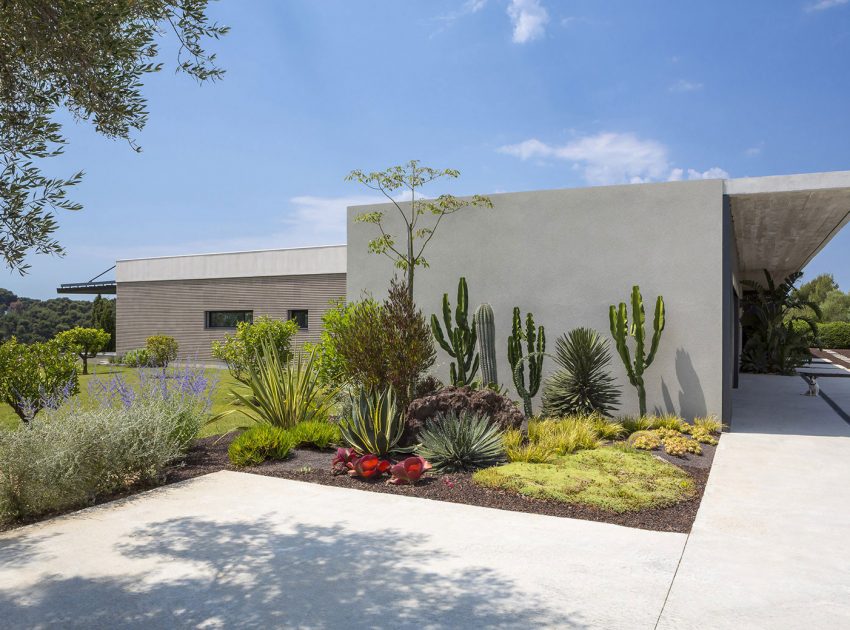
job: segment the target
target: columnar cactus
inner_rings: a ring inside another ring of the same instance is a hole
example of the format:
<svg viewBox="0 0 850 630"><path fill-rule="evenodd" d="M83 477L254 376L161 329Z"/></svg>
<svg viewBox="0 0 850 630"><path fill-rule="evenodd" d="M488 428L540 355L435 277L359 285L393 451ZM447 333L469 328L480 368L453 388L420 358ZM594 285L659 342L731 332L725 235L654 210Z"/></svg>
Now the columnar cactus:
<svg viewBox="0 0 850 630"><path fill-rule="evenodd" d="M523 400L525 416L530 418L533 414L532 399L537 393L540 386L543 360L545 355L545 336L544 327L540 326L535 330L532 312L527 314L525 332L522 328L522 322L519 308L515 307L513 311L512 334L508 339L508 358L512 369L513 381L518 393ZM526 387L524 361L529 361L529 372L528 387ZM523 356L522 340L525 340L528 354Z"/></svg>
<svg viewBox="0 0 850 630"><path fill-rule="evenodd" d="M461 277L458 284L457 301L455 312L455 328L452 324L451 307L449 301L448 294L443 294L442 313L446 331L444 336L438 317L432 313L431 320L431 326L434 337L438 343L456 362L452 362L450 366L450 379L453 386L464 386L473 383L479 366L479 358L476 348L477 335L474 326L470 326L468 319L468 293L466 279Z"/></svg>
<svg viewBox="0 0 850 630"><path fill-rule="evenodd" d="M482 378L482 385L486 387L491 385L498 386L497 363L495 345L495 329L493 308L488 304L480 304L475 312L474 319L478 340Z"/></svg>
<svg viewBox="0 0 850 630"><path fill-rule="evenodd" d="M645 356L645 313L639 286L634 285L631 292L632 324L628 322L627 304L621 302L618 309L613 304L609 308L609 315L611 334L615 341L617 350L625 366L630 383L637 389L639 401L640 413L643 417L646 413L646 396L643 376L645 371L653 362L665 324L665 310L663 297L659 295L656 302L653 326L653 334L649 354ZM634 362L631 357L627 342L629 335L635 338Z"/></svg>

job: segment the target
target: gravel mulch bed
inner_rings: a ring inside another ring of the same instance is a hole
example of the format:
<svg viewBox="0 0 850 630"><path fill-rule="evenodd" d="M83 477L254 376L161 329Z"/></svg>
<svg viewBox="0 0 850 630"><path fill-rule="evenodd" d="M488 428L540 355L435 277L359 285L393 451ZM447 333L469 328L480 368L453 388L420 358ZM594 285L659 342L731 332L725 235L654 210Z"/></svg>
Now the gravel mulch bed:
<svg viewBox="0 0 850 630"><path fill-rule="evenodd" d="M473 483L469 473L440 476L429 476L414 486L398 486L387 484L385 480L369 481L331 474L330 465L334 452L297 448L287 460L276 462L267 462L256 467L238 468L231 466L227 457L227 447L233 436L222 438L206 438L198 441L189 453L184 463L169 470L166 483L171 483L222 470L230 470L339 487L394 494L514 511L597 521L656 531L689 532L692 525L704 491L716 447L702 444L703 456L688 455L682 458L669 456L662 452L653 453L682 468L693 477L697 491L695 497L668 508L659 508L620 514L588 506L563 504L558 502L525 497L508 491L480 487Z"/></svg>
<svg viewBox="0 0 850 630"><path fill-rule="evenodd" d="M830 354L816 348L810 348L810 353L816 357L824 359L841 366L850 369L850 350L846 349L836 350L832 350L833 353L836 353L842 357L835 356L835 354Z"/></svg>

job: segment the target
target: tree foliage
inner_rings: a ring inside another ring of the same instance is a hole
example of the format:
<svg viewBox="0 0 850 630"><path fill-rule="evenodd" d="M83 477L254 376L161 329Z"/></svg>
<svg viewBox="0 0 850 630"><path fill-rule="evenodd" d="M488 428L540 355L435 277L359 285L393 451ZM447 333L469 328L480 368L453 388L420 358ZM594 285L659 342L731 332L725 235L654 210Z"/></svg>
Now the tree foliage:
<svg viewBox="0 0 850 630"><path fill-rule="evenodd" d="M92 303L91 320L91 326L102 330L109 334L110 338L107 344L103 350L108 351L115 351L116 315L116 299L103 298L99 294Z"/></svg>
<svg viewBox="0 0 850 630"><path fill-rule="evenodd" d="M435 234L443 218L470 207L481 207L492 208L492 202L488 197L476 195L468 199L462 199L445 193L434 199L425 198L419 191L422 187L438 179L445 177L456 179L461 173L454 169L436 169L420 166L418 160L412 160L402 166L394 166L384 171L366 172L353 169L346 178L347 182L355 180L385 196L394 207L404 226L404 232L401 237L392 235L384 212L376 211L358 214L355 221L376 225L380 234L369 242L369 250L373 253L384 255L391 259L396 267L404 271L406 275L406 287L412 300L413 295L415 267L420 266L426 269L429 265L424 255L425 250ZM402 196L410 195L410 201L399 201L399 190ZM433 218L427 226L423 223L425 215Z"/></svg>
<svg viewBox="0 0 850 630"><path fill-rule="evenodd" d="M291 349L292 340L298 331L298 324L293 320L288 321L274 319L267 316L261 316L252 323L238 322L236 333L226 335L224 341L212 341L212 353L214 357L225 362L231 375L237 380L244 383L249 381L251 372L259 369L258 358L262 353L263 344L267 342L274 346L277 353L284 363L288 362L292 354Z"/></svg>
<svg viewBox="0 0 850 630"><path fill-rule="evenodd" d="M57 405L78 391L78 377L75 357L64 349L55 341L41 343L23 344L13 338L0 344L0 400L8 404L24 422L28 422L43 408Z"/></svg>
<svg viewBox="0 0 850 630"><path fill-rule="evenodd" d="M77 355L81 359L83 366L83 374L88 374L87 364L89 358L95 358L97 353L103 351L111 338L110 334L98 328L75 327L73 329L61 332L57 334L56 339L57 343L64 349Z"/></svg>
<svg viewBox="0 0 850 630"><path fill-rule="evenodd" d="M745 340L741 355L741 369L746 372L790 374L797 367L811 360L809 351L810 335L817 336L815 318L799 314L811 310L816 318L820 318L820 308L816 303L803 299L795 285L803 273L795 272L777 284L768 271L764 270L765 281L763 285L753 281L743 281L748 291L743 295L741 324Z"/></svg>
<svg viewBox="0 0 850 630"><path fill-rule="evenodd" d="M58 298L43 300L19 297L10 291L0 288L0 342L15 336L21 343L45 342L53 338L57 333L79 326L87 327L89 326L102 327L93 321L92 302ZM111 305L114 313L114 300L104 298L103 300ZM114 316L111 329L114 330Z"/></svg>
<svg viewBox="0 0 850 630"><path fill-rule="evenodd" d="M177 69L202 82L219 78L223 71L215 66L215 56L204 51L205 40L220 38L228 29L208 21L206 0L6 0L0 4L0 215L0 258L6 266L23 274L30 267L24 261L28 253L62 254L63 248L53 236L57 228L54 212L58 210L79 210L81 206L67 197L68 189L81 181L82 171L66 177L48 177L42 170L43 160L60 155L66 143L54 114L64 108L76 121L88 121L106 138L127 140L137 150L131 135L144 127L149 116L141 89L144 76L162 69L163 65L158 59L160 38L175 36L179 45Z"/></svg>

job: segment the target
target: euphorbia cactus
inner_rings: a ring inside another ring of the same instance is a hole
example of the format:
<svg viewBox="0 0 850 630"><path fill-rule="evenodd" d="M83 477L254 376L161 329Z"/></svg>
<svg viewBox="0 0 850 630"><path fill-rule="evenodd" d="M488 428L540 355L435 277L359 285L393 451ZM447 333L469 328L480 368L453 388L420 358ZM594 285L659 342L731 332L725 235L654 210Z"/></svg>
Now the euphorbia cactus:
<svg viewBox="0 0 850 630"><path fill-rule="evenodd" d="M524 403L524 410L526 418L531 418L533 414L532 399L536 394L540 386L543 360L545 356L545 348L546 344L544 327L540 326L535 329L533 315L529 312L526 318L526 330L523 332L520 309L516 306L513 311L512 334L508 339L508 356L512 371L513 380L517 391ZM529 375L527 388L525 380L524 360L529 362ZM523 356L522 341L526 341L527 355Z"/></svg>
<svg viewBox="0 0 850 630"><path fill-rule="evenodd" d="M349 464L358 459L358 456L356 452L353 448L342 448L338 448L335 456L332 462L332 471L334 475L345 474L349 469Z"/></svg>
<svg viewBox="0 0 850 630"><path fill-rule="evenodd" d="M403 484L415 484L427 470L431 469L431 464L423 458L419 456L411 456L396 464L390 468L390 474L393 476L389 483L400 485Z"/></svg>
<svg viewBox="0 0 850 630"><path fill-rule="evenodd" d="M459 281L457 295L457 303L454 317L456 326L452 326L452 314L448 294L443 294L442 311L443 319L446 330L445 335L436 314L431 316L431 327L435 339L445 352L457 361L450 364L450 379L452 385L460 387L473 383L479 367L479 357L476 343L477 335L475 326L470 324L468 318L468 292L466 279L462 276Z"/></svg>
<svg viewBox="0 0 850 630"><path fill-rule="evenodd" d="M373 454L366 454L347 464L349 469L348 474L353 477L361 477L367 479L380 476L389 470L391 463L387 460L381 459L377 456Z"/></svg>

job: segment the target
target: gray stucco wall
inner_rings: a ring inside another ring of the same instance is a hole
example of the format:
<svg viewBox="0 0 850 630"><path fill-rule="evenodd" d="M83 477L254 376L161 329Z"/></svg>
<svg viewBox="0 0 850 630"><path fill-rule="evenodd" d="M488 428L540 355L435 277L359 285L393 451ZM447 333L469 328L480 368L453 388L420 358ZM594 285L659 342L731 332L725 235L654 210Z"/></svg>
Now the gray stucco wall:
<svg viewBox="0 0 850 630"><path fill-rule="evenodd" d="M549 351L554 350L556 337L573 327L590 326L609 336L608 305L627 300L632 284L640 284L649 320L657 294L664 295L668 320L656 359L645 375L649 410L678 412L685 416L723 413L724 290L729 288L723 277L723 181L713 180L527 192L491 195L495 207L491 210L470 209L445 219L426 254L430 269L417 269L415 291L417 303L427 315L439 312L443 292L453 296L461 274L469 282L470 308L487 301L495 308L500 380L511 388L506 345L514 305L534 313L535 320L545 326ZM390 260L367 252L367 241L375 235L375 226L353 222L354 215L372 209L386 210L388 218L394 218L391 205L353 207L348 209L347 299L358 299L364 290L382 299L393 270ZM622 386L623 395L620 413L637 413L637 397L613 348L613 372ZM434 372L443 379L447 379L449 358L440 350ZM549 373L555 364L547 357L544 372ZM389 231L398 235L400 222Z"/></svg>

